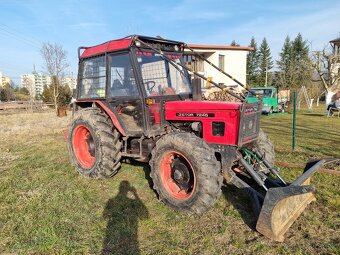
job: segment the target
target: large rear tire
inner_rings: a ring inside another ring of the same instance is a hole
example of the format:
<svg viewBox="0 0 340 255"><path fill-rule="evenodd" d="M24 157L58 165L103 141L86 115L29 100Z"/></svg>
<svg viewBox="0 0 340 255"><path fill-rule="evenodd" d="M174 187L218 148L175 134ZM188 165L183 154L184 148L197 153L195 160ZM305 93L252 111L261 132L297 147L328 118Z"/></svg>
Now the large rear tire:
<svg viewBox="0 0 340 255"><path fill-rule="evenodd" d="M160 200L174 209L180 211L190 214L201 214L211 208L220 195L223 178L221 174L221 167L215 156L214 151L205 142L205 141L190 133L176 133L166 135L158 140L155 147L152 152L152 156L150 161L151 171L151 175L154 184L154 188L157 192Z"/></svg>
<svg viewBox="0 0 340 255"><path fill-rule="evenodd" d="M85 176L93 178L106 178L111 177L117 173L121 164L121 152L122 144L120 134L114 127L108 116L100 112L100 109L96 108L86 108L76 112L70 127L68 137L68 148L72 162L78 172Z"/></svg>

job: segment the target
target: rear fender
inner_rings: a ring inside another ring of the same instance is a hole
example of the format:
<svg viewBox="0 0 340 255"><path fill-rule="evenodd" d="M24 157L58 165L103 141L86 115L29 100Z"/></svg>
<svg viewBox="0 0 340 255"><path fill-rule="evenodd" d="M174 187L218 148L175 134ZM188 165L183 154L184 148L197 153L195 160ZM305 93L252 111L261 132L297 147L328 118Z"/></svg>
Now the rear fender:
<svg viewBox="0 0 340 255"><path fill-rule="evenodd" d="M94 103L107 114L110 118L114 126L122 135L122 136L126 136L126 133L116 116L109 107L109 106L106 105L105 102L98 100L89 100L85 101L76 101L75 104L81 106L82 106L82 103Z"/></svg>

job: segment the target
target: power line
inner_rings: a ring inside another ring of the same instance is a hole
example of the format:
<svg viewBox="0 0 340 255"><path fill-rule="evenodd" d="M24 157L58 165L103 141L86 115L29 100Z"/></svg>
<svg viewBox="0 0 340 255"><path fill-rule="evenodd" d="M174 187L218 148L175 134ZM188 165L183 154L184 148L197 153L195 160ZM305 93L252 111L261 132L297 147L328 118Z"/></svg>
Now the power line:
<svg viewBox="0 0 340 255"><path fill-rule="evenodd" d="M41 42L40 41L35 39L35 38L27 36L21 32L17 31L10 27L4 24L0 23L0 26L2 26L2 29L7 31L8 32L9 32L24 39L25 40L29 41L34 44L40 46L41 44Z"/></svg>
<svg viewBox="0 0 340 255"><path fill-rule="evenodd" d="M0 35L8 37L11 37L22 42L31 46L38 50L40 50L40 45L37 43L27 39L24 37L11 32L6 29L5 29L2 27L0 27Z"/></svg>

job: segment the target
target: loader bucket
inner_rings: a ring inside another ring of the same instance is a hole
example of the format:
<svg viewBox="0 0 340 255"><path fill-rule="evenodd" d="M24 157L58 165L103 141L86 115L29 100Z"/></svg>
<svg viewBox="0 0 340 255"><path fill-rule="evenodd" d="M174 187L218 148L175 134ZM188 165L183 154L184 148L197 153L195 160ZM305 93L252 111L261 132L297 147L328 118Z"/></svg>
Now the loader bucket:
<svg viewBox="0 0 340 255"><path fill-rule="evenodd" d="M264 200L256 226L256 230L265 236L276 241L282 242L284 239L284 235L288 230L289 228L304 210L309 203L315 200L315 197L313 193L315 189L311 186L290 186L286 187L270 188L267 193Z"/></svg>
<svg viewBox="0 0 340 255"><path fill-rule="evenodd" d="M256 226L257 231L267 237L276 241L282 242L284 239L284 235L288 230L289 228L304 210L309 203L316 200L315 195L314 197L315 188L309 185L310 178L319 168L325 161L320 159L319 161L309 162L306 166L304 174L302 175L289 185L285 187L279 187L269 188L265 196Z"/></svg>

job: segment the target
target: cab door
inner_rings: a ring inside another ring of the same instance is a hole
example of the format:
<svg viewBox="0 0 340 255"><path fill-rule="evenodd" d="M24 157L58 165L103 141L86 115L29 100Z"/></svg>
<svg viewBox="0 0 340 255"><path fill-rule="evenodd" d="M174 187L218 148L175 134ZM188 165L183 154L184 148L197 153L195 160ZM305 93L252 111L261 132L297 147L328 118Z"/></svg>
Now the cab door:
<svg viewBox="0 0 340 255"><path fill-rule="evenodd" d="M143 110L141 92L137 85L134 70L131 63L131 59L129 53L110 54L108 57L108 74L107 95L107 99L110 105L113 109L126 132L128 136L133 136L142 134L145 126L143 115Z"/></svg>

